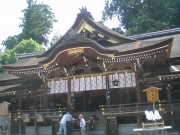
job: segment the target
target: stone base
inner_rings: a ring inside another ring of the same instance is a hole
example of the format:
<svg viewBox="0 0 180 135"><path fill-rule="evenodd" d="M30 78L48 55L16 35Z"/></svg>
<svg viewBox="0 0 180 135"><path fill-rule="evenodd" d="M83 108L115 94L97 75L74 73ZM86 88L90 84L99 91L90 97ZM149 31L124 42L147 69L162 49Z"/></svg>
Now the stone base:
<svg viewBox="0 0 180 135"><path fill-rule="evenodd" d="M137 128L138 127L137 123L133 123L131 124L119 124L118 127L118 134L121 135L137 135L137 133L132 131L134 130L133 129Z"/></svg>
<svg viewBox="0 0 180 135"><path fill-rule="evenodd" d="M86 131L86 135L106 135L106 132L104 131ZM77 132L72 132L71 135L81 135L80 131L75 131Z"/></svg>
<svg viewBox="0 0 180 135"><path fill-rule="evenodd" d="M50 126L38 126L37 129L37 135L52 135L52 127ZM25 135L35 135L34 130L34 126L26 126L25 129Z"/></svg>

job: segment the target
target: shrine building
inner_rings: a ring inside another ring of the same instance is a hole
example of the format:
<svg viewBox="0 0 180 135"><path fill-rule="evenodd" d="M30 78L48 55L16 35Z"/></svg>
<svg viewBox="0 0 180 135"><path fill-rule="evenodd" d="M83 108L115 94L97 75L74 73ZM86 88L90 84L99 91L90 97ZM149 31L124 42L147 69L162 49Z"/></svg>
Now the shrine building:
<svg viewBox="0 0 180 135"><path fill-rule="evenodd" d="M71 27L51 48L44 52L37 52L26 54L19 54L15 63L3 66L5 72L0 77L0 103L4 101L11 103L9 106L9 111L11 114L11 134L20 134L56 135L59 127L59 119L61 119L63 112L70 111L76 119L79 114L83 114L87 124L87 132L92 135L98 134L103 135L105 134L110 135L124 134L131 135L134 128L141 127L141 123L146 121L144 110L152 110L152 103L148 102L146 94L143 90L151 87L156 87L161 88L158 95L160 100L155 103L155 107L163 118L164 124L172 126L172 131L176 131L180 130L180 73L180 28L166 30L127 37L114 31L103 25L94 21L93 17L86 11L82 10L78 15ZM79 129L78 122L74 121L73 125L72 134L74 135L79 134Z"/></svg>

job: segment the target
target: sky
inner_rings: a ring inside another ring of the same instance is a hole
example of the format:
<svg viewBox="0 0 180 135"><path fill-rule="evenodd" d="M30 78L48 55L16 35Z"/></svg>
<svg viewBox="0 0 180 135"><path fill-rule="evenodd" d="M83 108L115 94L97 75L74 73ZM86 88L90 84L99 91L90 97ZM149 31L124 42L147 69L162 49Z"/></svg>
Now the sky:
<svg viewBox="0 0 180 135"><path fill-rule="evenodd" d="M100 21L102 17L102 12L105 5L105 0L40 0L38 1L43 1L43 3L48 5L52 8L52 12L56 13L55 14L55 17L58 22L53 24L53 31L48 37L51 41L52 36L58 31L63 35L73 24L77 15L80 11L79 12L79 8L83 7L87 7L87 10L90 11L95 20L96 21ZM0 25L0 46L2 42L2 41L6 39L9 36L17 35L22 31L19 27L21 21L20 19L23 15L21 11L25 8L27 7L27 5L26 0L0 0L0 16L1 20ZM114 18L113 20L109 21L108 21L104 24L111 28L114 27L118 27L118 21Z"/></svg>

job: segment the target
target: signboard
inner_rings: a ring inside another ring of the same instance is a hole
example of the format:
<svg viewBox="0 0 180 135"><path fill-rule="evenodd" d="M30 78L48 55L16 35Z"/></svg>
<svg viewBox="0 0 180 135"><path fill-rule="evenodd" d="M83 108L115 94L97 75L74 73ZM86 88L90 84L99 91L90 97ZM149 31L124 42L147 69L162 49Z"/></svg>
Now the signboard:
<svg viewBox="0 0 180 135"><path fill-rule="evenodd" d="M147 96L148 103L149 102L159 101L159 90L161 90L161 88L153 87L152 86L147 89L143 90L143 92L146 92Z"/></svg>
<svg viewBox="0 0 180 135"><path fill-rule="evenodd" d="M0 115L8 115L8 107L9 103L5 102L1 102L3 103L0 103Z"/></svg>

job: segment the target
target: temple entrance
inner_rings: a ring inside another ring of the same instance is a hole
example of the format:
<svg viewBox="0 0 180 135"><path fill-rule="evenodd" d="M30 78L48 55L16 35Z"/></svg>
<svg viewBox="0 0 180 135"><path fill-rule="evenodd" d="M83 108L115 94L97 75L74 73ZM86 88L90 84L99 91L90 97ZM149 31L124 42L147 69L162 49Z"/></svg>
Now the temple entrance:
<svg viewBox="0 0 180 135"><path fill-rule="evenodd" d="M112 105L123 104L136 103L137 101L136 93L136 89L131 87L132 88L123 88L119 89L121 88L112 89L110 90L111 96L110 101L111 99L111 103Z"/></svg>
<svg viewBox="0 0 180 135"><path fill-rule="evenodd" d="M91 91L87 91L80 93L75 93L75 106L74 109L75 107L74 111L76 112L87 111L98 111L100 110L99 106L101 105L105 105L106 103L106 97L105 92L107 91L103 90L95 90Z"/></svg>

